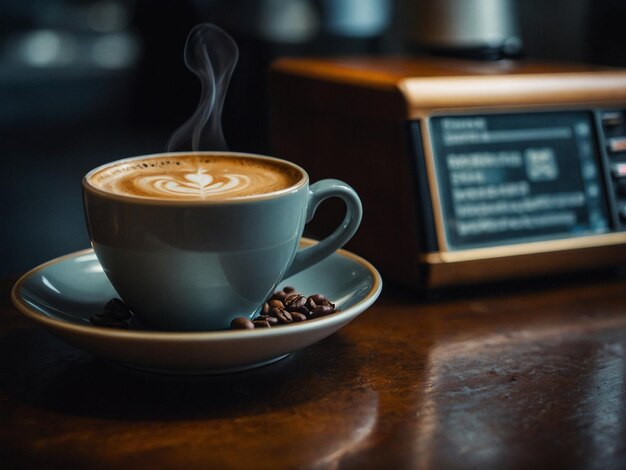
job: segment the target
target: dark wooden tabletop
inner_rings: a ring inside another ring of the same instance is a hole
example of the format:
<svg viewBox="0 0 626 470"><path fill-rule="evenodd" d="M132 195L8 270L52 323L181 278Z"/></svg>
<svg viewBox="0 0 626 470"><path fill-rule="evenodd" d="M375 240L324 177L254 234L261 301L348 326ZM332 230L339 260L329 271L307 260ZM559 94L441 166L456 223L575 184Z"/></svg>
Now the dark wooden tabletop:
<svg viewBox="0 0 626 470"><path fill-rule="evenodd" d="M340 332L275 364L247 372L201 378L180 378L139 373L110 363L67 345L22 317L8 301L10 284L3 283L0 313L0 467L5 468L222 468L543 468L626 468L626 280L615 276L513 287L483 288L432 296L428 299L386 285L381 300Z"/></svg>

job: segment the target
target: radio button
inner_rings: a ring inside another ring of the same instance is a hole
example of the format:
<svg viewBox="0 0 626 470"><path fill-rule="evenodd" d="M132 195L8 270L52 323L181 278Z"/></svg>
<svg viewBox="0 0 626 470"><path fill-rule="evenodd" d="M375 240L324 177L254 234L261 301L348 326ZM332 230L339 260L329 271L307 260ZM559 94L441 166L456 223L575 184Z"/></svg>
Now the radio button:
<svg viewBox="0 0 626 470"><path fill-rule="evenodd" d="M618 178L622 178L626 177L626 162L619 162L621 163L616 163L612 165L612 173L614 177Z"/></svg>
<svg viewBox="0 0 626 470"><path fill-rule="evenodd" d="M613 153L617 153L626 151L626 137L617 137L609 139L608 144L608 148L609 152Z"/></svg>
<svg viewBox="0 0 626 470"><path fill-rule="evenodd" d="M601 121L604 127L615 127L621 125L623 122L622 112L618 111L606 111L601 114Z"/></svg>

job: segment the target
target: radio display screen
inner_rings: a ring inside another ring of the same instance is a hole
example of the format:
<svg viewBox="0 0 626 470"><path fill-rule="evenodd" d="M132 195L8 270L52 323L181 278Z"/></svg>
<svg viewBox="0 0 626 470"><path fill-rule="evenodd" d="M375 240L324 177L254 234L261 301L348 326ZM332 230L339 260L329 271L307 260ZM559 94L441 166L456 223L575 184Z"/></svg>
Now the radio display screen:
<svg viewBox="0 0 626 470"><path fill-rule="evenodd" d="M584 111L566 112L443 116L430 118L431 138L444 228L448 249L453 250L511 244L609 232L608 212L597 148L593 113Z"/></svg>

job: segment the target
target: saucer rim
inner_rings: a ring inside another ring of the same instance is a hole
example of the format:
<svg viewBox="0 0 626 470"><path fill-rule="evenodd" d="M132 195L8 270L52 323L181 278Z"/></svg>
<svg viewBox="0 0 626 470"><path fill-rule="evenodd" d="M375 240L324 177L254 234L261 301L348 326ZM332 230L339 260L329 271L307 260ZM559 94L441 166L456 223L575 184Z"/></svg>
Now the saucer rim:
<svg viewBox="0 0 626 470"><path fill-rule="evenodd" d="M156 340L177 342L182 341L230 341L247 338L276 337L298 332L303 333L344 321L348 321L370 307L379 296L382 290L382 277L376 268L367 260L345 249L338 249L331 256L337 255L355 262L365 268L372 278L373 284L365 296L360 301L346 309L323 317L282 327L247 330L185 331L133 330L125 330L99 327L88 325L82 325L53 317L47 316L31 308L21 294L24 283L38 272L57 264L76 257L94 254L93 248L86 248L54 258L29 270L18 279L11 290L11 299L16 308L25 316L36 322L55 329L59 328L72 333L103 338L113 338L140 340L152 342ZM303 236L301 240L302 245L312 245L317 241Z"/></svg>

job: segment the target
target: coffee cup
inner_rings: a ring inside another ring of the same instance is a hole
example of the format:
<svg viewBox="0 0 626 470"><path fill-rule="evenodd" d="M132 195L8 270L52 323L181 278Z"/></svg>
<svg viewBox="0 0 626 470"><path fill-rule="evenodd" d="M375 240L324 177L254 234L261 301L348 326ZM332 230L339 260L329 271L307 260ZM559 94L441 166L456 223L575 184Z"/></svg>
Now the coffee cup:
<svg viewBox="0 0 626 470"><path fill-rule="evenodd" d="M88 229L94 251L106 275L123 301L145 326L152 329L176 331L200 331L226 329L235 317L252 317L281 280L303 270L329 256L351 238L359 226L362 214L361 203L355 191L346 183L330 178L310 185L306 171L290 162L267 156L230 152L181 152L149 155L119 160L93 169L83 179L83 199ZM340 225L327 237L310 247L298 249L305 224L312 219L319 204L330 197L340 198L346 204L346 214Z"/></svg>

